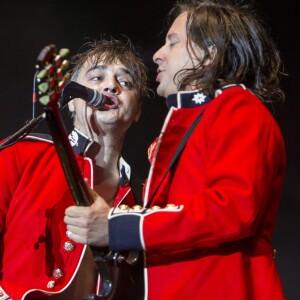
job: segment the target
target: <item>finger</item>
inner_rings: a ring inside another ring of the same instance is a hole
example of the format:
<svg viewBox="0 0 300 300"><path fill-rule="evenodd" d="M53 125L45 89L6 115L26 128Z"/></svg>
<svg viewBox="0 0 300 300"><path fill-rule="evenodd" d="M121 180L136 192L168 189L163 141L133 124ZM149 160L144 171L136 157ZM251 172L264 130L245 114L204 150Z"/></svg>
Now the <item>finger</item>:
<svg viewBox="0 0 300 300"><path fill-rule="evenodd" d="M79 226L67 224L66 228L68 229L66 230L72 233L72 235L77 234L75 235L87 236L89 230L86 228L81 227L83 226ZM68 234L70 234L69 232Z"/></svg>
<svg viewBox="0 0 300 300"><path fill-rule="evenodd" d="M75 218L77 217L84 216L88 216L89 212L89 207L81 206L69 206L65 211L65 215L71 217Z"/></svg>
<svg viewBox="0 0 300 300"><path fill-rule="evenodd" d="M67 228L66 235L68 238L69 239L83 244L87 244L88 242L88 232L82 228L76 226L68 225Z"/></svg>
<svg viewBox="0 0 300 300"><path fill-rule="evenodd" d="M70 232L68 239L69 237L69 239L78 243L87 244L88 242L87 237L82 235L76 234L78 233Z"/></svg>
<svg viewBox="0 0 300 300"><path fill-rule="evenodd" d="M77 219L72 217L66 216L64 218L64 223L68 225L67 226L73 225L71 226L76 226L77 220Z"/></svg>
<svg viewBox="0 0 300 300"><path fill-rule="evenodd" d="M88 223L86 221L87 219L80 217L70 217L66 215L65 215L64 219L64 223L69 226L81 227L85 228L87 226L84 224ZM71 229L70 229L73 233L75 231Z"/></svg>

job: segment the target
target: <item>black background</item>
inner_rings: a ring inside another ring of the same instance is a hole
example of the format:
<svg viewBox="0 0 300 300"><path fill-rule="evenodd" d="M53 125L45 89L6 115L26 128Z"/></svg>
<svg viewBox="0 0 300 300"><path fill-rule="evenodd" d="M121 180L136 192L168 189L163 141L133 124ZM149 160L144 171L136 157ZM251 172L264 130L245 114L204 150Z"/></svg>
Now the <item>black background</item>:
<svg viewBox="0 0 300 300"><path fill-rule="evenodd" d="M0 120L0 138L5 138L23 126L31 117L32 82L35 69L36 58L43 47L53 42L58 49L68 47L73 55L88 38L98 38L104 33L116 36L127 35L139 49L148 67L151 78L151 87L155 89L154 81L156 68L152 60L153 53L162 44L164 37L161 33L166 15L174 1L162 0L158 1L112 0L73 1L69 0L62 1L54 0L27 1L1 0L0 7L0 98L1 103ZM298 71L299 39L299 16L292 1L264 0L256 3L260 15L270 29L273 37L277 43L283 57L288 75L283 81L283 87L286 93L286 101L277 111L275 116L282 130L285 139L287 152L287 169L283 194L274 239L274 246L278 252L276 260L286 295L288 300L300 299L300 256L299 252L300 206L299 202L300 196L299 187L300 183L299 138L299 118L300 106L296 91L299 81ZM144 101L144 110L140 121L129 130L124 148L124 158L145 178L148 170L147 153L148 146L159 133L166 111L164 99L156 97ZM41 131L46 130L43 124L37 129Z"/></svg>

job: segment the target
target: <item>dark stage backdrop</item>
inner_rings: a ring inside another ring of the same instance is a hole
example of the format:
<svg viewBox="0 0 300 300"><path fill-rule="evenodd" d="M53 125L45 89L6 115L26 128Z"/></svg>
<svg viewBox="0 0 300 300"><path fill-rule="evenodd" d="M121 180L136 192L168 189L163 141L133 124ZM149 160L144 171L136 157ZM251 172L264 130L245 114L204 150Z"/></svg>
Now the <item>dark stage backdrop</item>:
<svg viewBox="0 0 300 300"><path fill-rule="evenodd" d="M0 39L1 43L0 52L0 97L1 101L0 122L0 138L4 138L13 133L24 125L25 121L31 119L31 111L32 85L36 58L42 48L51 43L56 44L59 49L65 47L70 49L71 54L75 54L83 43L89 38L99 38L103 33L112 35L116 37L123 35L129 36L135 45L140 48L143 57L147 64L151 78L151 85L155 90L155 76L156 68L152 60L152 55L162 42L165 37L160 34L166 14L174 1L162 0L138 1L132 0L92 0L88 1L54 0L36 0L30 1L2 0L0 4ZM285 138L287 151L287 170L285 183L274 240L274 247L278 250L277 263L286 295L288 300L297 300L300 296L300 256L299 252L300 206L299 202L300 196L300 169L299 152L300 107L296 94L296 89L299 82L299 76L296 69L299 65L299 18L296 14L294 5L290 1L264 0L257 3L261 15L270 29L284 58L287 72L289 76L284 79L283 84L287 96L286 103L277 111L276 116ZM142 177L146 177L149 166L147 160L147 147L158 134L162 124L166 111L164 99L157 97L145 100L143 113L140 122L129 130L124 148L124 157L137 171ZM47 131L46 126L42 125L36 130ZM68 118L67 114L63 112L63 117Z"/></svg>

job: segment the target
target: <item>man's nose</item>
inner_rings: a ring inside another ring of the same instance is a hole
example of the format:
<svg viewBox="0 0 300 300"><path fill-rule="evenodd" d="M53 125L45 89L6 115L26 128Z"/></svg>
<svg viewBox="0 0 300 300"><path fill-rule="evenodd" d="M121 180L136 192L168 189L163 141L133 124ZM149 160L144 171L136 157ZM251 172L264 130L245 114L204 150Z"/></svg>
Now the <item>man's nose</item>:
<svg viewBox="0 0 300 300"><path fill-rule="evenodd" d="M118 89L118 85L116 81L114 80L110 80L105 82L102 90L106 92L114 94L118 94L119 90Z"/></svg>
<svg viewBox="0 0 300 300"><path fill-rule="evenodd" d="M163 55L163 47L160 48L154 53L153 58L153 62L159 65L162 62L163 58L162 59Z"/></svg>

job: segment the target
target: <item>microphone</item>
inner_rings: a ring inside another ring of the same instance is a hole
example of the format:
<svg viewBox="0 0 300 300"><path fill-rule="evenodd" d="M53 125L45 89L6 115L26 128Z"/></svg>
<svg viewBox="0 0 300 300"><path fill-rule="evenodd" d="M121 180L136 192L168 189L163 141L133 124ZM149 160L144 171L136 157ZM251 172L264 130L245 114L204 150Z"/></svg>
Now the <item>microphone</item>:
<svg viewBox="0 0 300 300"><path fill-rule="evenodd" d="M68 102L75 98L80 98L86 102L88 104L96 108L103 108L107 100L105 96L96 90L89 88L78 83L74 81L70 81L65 84L63 89L61 93L61 98L59 101L59 108L61 108L65 106Z"/></svg>

